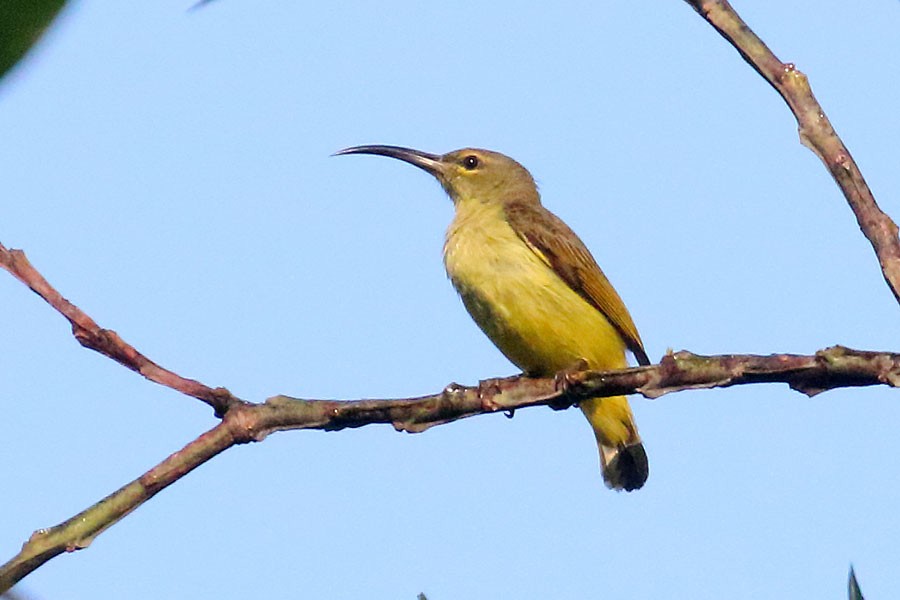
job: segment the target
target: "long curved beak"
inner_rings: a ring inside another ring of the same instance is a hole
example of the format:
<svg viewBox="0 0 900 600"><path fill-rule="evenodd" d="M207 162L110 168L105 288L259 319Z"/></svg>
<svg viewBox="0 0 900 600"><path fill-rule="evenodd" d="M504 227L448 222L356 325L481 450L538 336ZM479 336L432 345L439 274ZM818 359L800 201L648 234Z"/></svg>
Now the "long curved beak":
<svg viewBox="0 0 900 600"><path fill-rule="evenodd" d="M332 155L363 154L368 154L385 156L401 160L418 167L440 179L443 169L443 164L440 156L413 149L403 147L386 145L362 145L347 148L337 151Z"/></svg>

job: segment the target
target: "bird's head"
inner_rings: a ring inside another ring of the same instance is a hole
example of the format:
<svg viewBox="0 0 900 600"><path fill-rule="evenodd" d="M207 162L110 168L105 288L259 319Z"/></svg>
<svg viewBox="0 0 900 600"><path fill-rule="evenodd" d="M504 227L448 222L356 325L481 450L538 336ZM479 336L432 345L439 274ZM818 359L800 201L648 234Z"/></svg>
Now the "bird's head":
<svg viewBox="0 0 900 600"><path fill-rule="evenodd" d="M413 164L434 176L441 184L455 204L474 200L483 203L517 201L538 201L537 189L531 174L516 161L502 154L484 149L468 148L457 150L441 155L437 155L403 147L380 145L366 145L347 148L339 151L335 155L354 154L373 154L391 157Z"/></svg>

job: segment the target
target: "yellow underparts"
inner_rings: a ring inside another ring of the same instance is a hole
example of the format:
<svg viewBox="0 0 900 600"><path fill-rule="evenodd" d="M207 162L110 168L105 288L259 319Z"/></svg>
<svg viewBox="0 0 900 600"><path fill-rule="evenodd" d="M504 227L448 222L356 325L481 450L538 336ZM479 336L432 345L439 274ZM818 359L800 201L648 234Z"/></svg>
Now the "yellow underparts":
<svg viewBox="0 0 900 600"><path fill-rule="evenodd" d="M613 369L626 367L625 343L606 317L567 285L542 258L515 233L505 219L501 205L470 200L458 203L455 217L447 232L444 250L444 261L447 272L472 318L508 359L529 375L550 376L573 367L583 360L590 369ZM639 440L626 397L620 396L582 401L581 407L592 426L599 443L614 446Z"/></svg>

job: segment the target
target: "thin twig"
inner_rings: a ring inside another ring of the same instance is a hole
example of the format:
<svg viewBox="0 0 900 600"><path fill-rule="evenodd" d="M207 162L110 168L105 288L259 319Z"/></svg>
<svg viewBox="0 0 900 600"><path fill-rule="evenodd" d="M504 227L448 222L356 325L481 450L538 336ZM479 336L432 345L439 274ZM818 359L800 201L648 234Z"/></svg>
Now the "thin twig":
<svg viewBox="0 0 900 600"><path fill-rule="evenodd" d="M793 63L782 63L766 45L745 23L726 0L685 0L727 40L736 48L741 55L782 97L796 118L801 142L821 159L840 188L854 213L860 228L875 250L885 280L898 302L900 302L900 242L897 225L878 206L856 163L836 132L813 94L807 78Z"/></svg>
<svg viewBox="0 0 900 600"><path fill-rule="evenodd" d="M90 317L60 294L32 265L22 250L8 249L0 242L0 266L27 286L55 309L71 323L73 335L81 345L106 356L152 381L203 401L213 407L218 417L224 415L230 405L239 401L226 388L211 388L196 380L185 378L155 363L122 339L115 331L102 328Z"/></svg>

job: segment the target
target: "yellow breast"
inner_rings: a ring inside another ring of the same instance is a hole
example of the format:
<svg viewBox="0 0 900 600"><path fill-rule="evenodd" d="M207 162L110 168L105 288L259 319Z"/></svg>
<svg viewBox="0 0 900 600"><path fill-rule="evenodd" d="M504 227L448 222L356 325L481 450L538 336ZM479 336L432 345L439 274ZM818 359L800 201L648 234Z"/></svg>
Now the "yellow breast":
<svg viewBox="0 0 900 600"><path fill-rule="evenodd" d="M504 218L502 206L497 203L484 204L471 200L457 205L455 217L447 231L444 249L444 262L448 275L473 319L505 356L525 372L534 375L548 375L571 367L582 359L593 369L612 369L626 366L624 342L606 317L567 285L513 230Z"/></svg>

